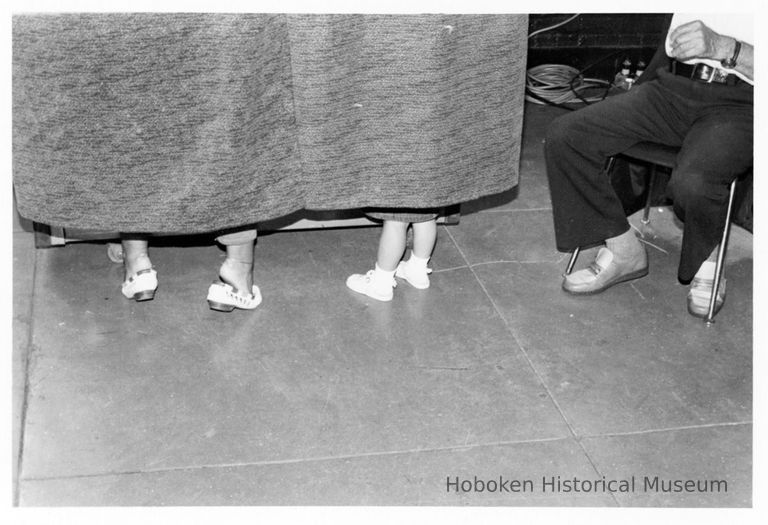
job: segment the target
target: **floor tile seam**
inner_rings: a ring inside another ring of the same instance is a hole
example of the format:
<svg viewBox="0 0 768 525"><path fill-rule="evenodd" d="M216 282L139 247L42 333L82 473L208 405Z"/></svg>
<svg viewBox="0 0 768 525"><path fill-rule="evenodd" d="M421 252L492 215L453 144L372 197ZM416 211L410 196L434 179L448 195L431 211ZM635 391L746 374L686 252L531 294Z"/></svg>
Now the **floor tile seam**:
<svg viewBox="0 0 768 525"><path fill-rule="evenodd" d="M651 434L656 433L672 432L684 430L691 430L744 425L751 424L751 422L734 422L732 423L727 423L700 425L696 425L680 427L672 427L664 429L657 429L633 432L617 433L598 435L582 435L576 438L577 443L595 472L600 477L605 477L605 475L598 466L598 463L592 456L586 448L584 441L588 439L594 439L602 437L626 437ZM625 507L617 494L612 492L608 494L618 507Z"/></svg>
<svg viewBox="0 0 768 525"><path fill-rule="evenodd" d="M575 438L577 445L584 455L587 461L594 471L598 477L598 478L605 477L605 475L599 467L597 461L592 457L584 444L583 440L583 436L578 436ZM615 493L611 492L609 494L610 499L615 503L617 507L623 507L620 500Z"/></svg>
<svg viewBox="0 0 768 525"><path fill-rule="evenodd" d="M633 431L615 432L610 432L591 434L583 434L578 437L582 440L612 437L625 437L638 436L659 433L684 431L689 430L701 430L717 428L722 428L742 426L749 426L754 423L751 421L735 421L733 422L724 422L696 425L689 425L649 429Z"/></svg>
<svg viewBox="0 0 768 525"><path fill-rule="evenodd" d="M572 436L551 437L534 439L511 440L461 445L452 445L441 447L437 447L383 451L354 454L319 456L314 457L270 460L233 463L220 463L150 469L145 469L52 476L32 476L20 478L19 482L41 482L128 475L155 474L211 469L243 468L269 466L292 465L307 463L375 458L379 458L402 455L444 452L465 451L496 447L507 447L563 441L575 441Z"/></svg>
<svg viewBox="0 0 768 525"><path fill-rule="evenodd" d="M38 264L37 249L33 244L32 248L33 252L31 290L31 296L27 313L29 321L26 328L27 335L25 348L23 350L23 363L24 385L22 391L22 395L19 418L18 455L14 460L16 463L16 479L13 480L13 505L18 507L20 500L20 487L22 475L26 429L26 421L29 403L30 381L30 357L33 350L33 343L35 319L34 317L35 307L35 302L38 272Z"/></svg>
<svg viewBox="0 0 768 525"><path fill-rule="evenodd" d="M561 258L557 260L544 260L540 259L532 260L502 260L488 261L468 264L469 268L473 268L481 266L491 265L496 264L557 264L561 262L565 258Z"/></svg>
<svg viewBox="0 0 768 525"><path fill-rule="evenodd" d="M463 269L470 269L475 267L496 264L556 264L562 261L562 259L557 261L545 260L502 260L482 262L433 270L431 274L436 274L448 272Z"/></svg>
<svg viewBox="0 0 768 525"><path fill-rule="evenodd" d="M446 268L435 270L432 271L432 274L446 273L449 272L463 269L467 269L468 268L467 264L462 266L458 266Z"/></svg>
<svg viewBox="0 0 768 525"><path fill-rule="evenodd" d="M470 264L470 269L497 313L500 317L518 346L522 355L547 393L551 401L568 427L587 461L598 476L603 475L598 465L587 450L582 441L583 437L578 435L575 429L568 419L564 411L556 399L541 375L534 365L517 334L500 310L482 282L474 271L474 265ZM611 498L617 506L622 507L621 502L615 494L610 494ZM454 239L454 243L464 259L467 260L465 255Z"/></svg>
<svg viewBox="0 0 768 525"><path fill-rule="evenodd" d="M562 408L555 398L551 390L544 380L542 376L533 363L520 340L519 336L506 318L501 312L498 306L489 293L485 285L474 270L463 251L455 240L450 232L448 232L456 247L462 257L467 262L474 277L480 286L487 299L490 303L496 314L501 320L507 331L512 337L520 352L539 383L543 387L552 403L570 432L573 438L578 440L579 437L570 421L569 421ZM504 378L503 372L494 368L497 374Z"/></svg>
<svg viewBox="0 0 768 525"><path fill-rule="evenodd" d="M603 476L597 465L586 449L575 429L544 379L542 375L535 366L520 339L519 335L507 319L503 314L484 284L477 274L464 253L449 231L448 233L463 259L469 264L470 270L476 281L480 286L487 299L513 339L523 357L539 383L546 392L548 397L568 429L584 457L598 476ZM611 500L618 506L622 506L615 494L610 494ZM505 373L493 367L496 374L506 379Z"/></svg>

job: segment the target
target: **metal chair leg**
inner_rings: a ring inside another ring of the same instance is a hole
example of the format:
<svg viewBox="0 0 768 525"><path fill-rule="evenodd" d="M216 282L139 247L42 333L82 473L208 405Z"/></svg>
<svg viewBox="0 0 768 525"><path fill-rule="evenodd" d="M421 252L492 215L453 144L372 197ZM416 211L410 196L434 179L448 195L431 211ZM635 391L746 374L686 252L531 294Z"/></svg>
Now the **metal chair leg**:
<svg viewBox="0 0 768 525"><path fill-rule="evenodd" d="M708 313L705 319L707 326L711 326L714 322L714 316L717 294L720 285L730 228L736 185L736 179L731 184L728 204L724 228L721 242L718 248L714 282L709 305Z"/></svg>
<svg viewBox="0 0 768 525"><path fill-rule="evenodd" d="M580 247L576 247L573 251L568 264L565 272L562 276L566 276L570 274L572 270L580 251Z"/></svg>
<svg viewBox="0 0 768 525"><path fill-rule="evenodd" d="M646 225L650 222L649 215L651 205L654 187L655 186L657 173L656 169L656 165L652 165L650 169L647 191L647 195L642 219L641 220L642 224Z"/></svg>

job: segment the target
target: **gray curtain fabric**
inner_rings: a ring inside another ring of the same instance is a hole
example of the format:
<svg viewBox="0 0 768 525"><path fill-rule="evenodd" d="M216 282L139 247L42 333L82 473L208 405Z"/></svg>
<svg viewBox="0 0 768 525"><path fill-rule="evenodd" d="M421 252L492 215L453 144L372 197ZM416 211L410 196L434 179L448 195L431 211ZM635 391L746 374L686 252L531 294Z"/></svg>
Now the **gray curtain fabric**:
<svg viewBox="0 0 768 525"><path fill-rule="evenodd" d="M65 227L118 231L200 233L251 224L303 209L323 210L368 207L439 207L506 190L517 184L528 27L527 15L112 14L17 15L13 17L13 175L19 212L28 219Z"/></svg>

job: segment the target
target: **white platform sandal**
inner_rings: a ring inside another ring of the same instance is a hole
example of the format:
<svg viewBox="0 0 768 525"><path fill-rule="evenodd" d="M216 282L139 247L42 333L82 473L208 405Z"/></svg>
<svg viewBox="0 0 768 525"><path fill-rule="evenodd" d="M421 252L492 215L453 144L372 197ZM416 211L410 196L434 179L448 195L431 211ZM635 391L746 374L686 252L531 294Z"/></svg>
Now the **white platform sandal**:
<svg viewBox="0 0 768 525"><path fill-rule="evenodd" d="M259 288L254 284L252 288L252 294L246 295L236 290L230 285L223 282L217 282L210 285L208 292L207 299L210 309L225 312L232 312L235 308L249 310L255 309L262 301L262 297Z"/></svg>
<svg viewBox="0 0 768 525"><path fill-rule="evenodd" d="M140 270L140 271L127 278L122 285L122 293L126 298L134 300L138 302L151 300L154 298L155 292L158 286L157 272L152 268Z"/></svg>

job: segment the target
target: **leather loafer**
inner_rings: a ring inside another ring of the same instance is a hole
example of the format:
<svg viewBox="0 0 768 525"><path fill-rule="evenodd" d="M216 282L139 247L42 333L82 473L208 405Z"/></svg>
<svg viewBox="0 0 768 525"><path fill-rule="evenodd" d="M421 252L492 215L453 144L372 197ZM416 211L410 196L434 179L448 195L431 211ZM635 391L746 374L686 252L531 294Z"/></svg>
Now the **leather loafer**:
<svg viewBox="0 0 768 525"><path fill-rule="evenodd" d="M563 281L562 288L567 292L574 295L588 295L600 293L616 284L640 278L648 274L647 255L643 247L642 257L635 261L624 263L617 262L612 252L604 247L599 250L594 261L589 267L569 275Z"/></svg>
<svg viewBox="0 0 768 525"><path fill-rule="evenodd" d="M714 279L710 279L695 277L692 282L687 298L687 302L688 312L695 317L706 318L708 315L712 289L714 285ZM717 314L724 304L726 293L726 282L723 277L720 282L715 302L714 314Z"/></svg>

